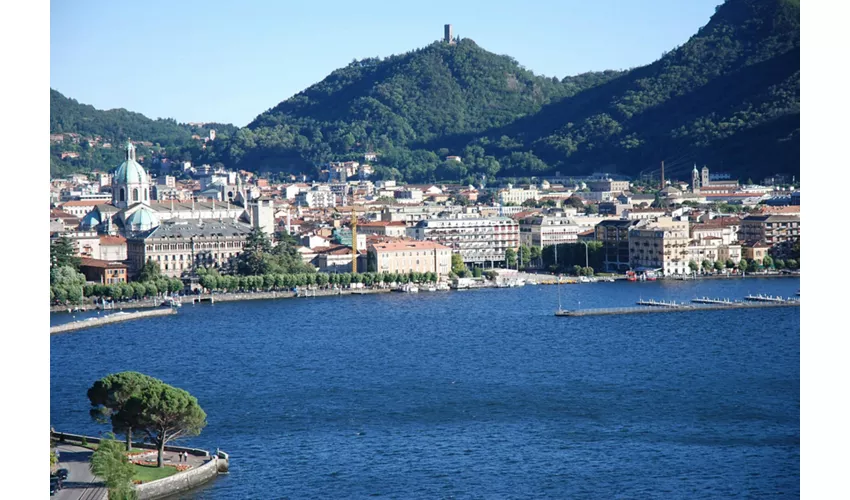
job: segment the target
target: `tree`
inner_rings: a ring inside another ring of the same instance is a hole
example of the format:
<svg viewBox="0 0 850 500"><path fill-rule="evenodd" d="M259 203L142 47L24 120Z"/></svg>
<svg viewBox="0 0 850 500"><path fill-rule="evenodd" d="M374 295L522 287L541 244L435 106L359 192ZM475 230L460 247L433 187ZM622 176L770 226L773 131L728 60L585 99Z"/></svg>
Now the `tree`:
<svg viewBox="0 0 850 500"><path fill-rule="evenodd" d="M143 282L155 281L162 277L160 265L152 260L148 260L144 265L141 270L139 276L138 281Z"/></svg>
<svg viewBox="0 0 850 500"><path fill-rule="evenodd" d="M454 252L451 257L451 269L453 273L459 275L466 270L466 266L461 255Z"/></svg>
<svg viewBox="0 0 850 500"><path fill-rule="evenodd" d="M575 276L580 276L582 271L582 266L578 265L574 265L573 268L573 274L577 275Z"/></svg>
<svg viewBox="0 0 850 500"><path fill-rule="evenodd" d="M490 270L485 273L486 278L491 281L495 281L498 275L497 271L491 270Z"/></svg>
<svg viewBox="0 0 850 500"><path fill-rule="evenodd" d="M56 267L70 266L76 271L79 267L81 259L77 256L71 241L68 237L62 236L53 241L50 247L50 252L51 268Z"/></svg>
<svg viewBox="0 0 850 500"><path fill-rule="evenodd" d="M794 270L798 269L799 265L798 261L794 259L787 259L785 262L786 267L791 270Z"/></svg>
<svg viewBox="0 0 850 500"><path fill-rule="evenodd" d="M692 272L695 272L699 270L699 265L693 260L691 260L688 265Z"/></svg>
<svg viewBox="0 0 850 500"><path fill-rule="evenodd" d="M255 227L251 229L242 252L237 259L237 271L244 276L249 276L262 275L269 271L269 264L267 256L271 250L271 244L266 235L259 228Z"/></svg>
<svg viewBox="0 0 850 500"><path fill-rule="evenodd" d="M738 262L738 267L742 272L746 272L747 271L749 266L748 267L747 259L743 258Z"/></svg>
<svg viewBox="0 0 850 500"><path fill-rule="evenodd" d="M774 263L773 258L768 255L765 255L762 262L764 267L768 268L772 268L774 267Z"/></svg>
<svg viewBox="0 0 850 500"><path fill-rule="evenodd" d="M705 273L709 271L713 268L713 264L710 260L706 259L705 258L702 262L702 267Z"/></svg>
<svg viewBox="0 0 850 500"><path fill-rule="evenodd" d="M506 264L508 268L515 267L517 263L517 253L513 248L508 248L505 252L505 258Z"/></svg>
<svg viewBox="0 0 850 500"><path fill-rule="evenodd" d="M594 269L593 268L588 266L589 267L583 267L581 270L583 276L593 277L594 273Z"/></svg>
<svg viewBox="0 0 850 500"><path fill-rule="evenodd" d="M731 259L727 259L725 264L726 266L726 268L731 269L735 267L735 263Z"/></svg>
<svg viewBox="0 0 850 500"><path fill-rule="evenodd" d="M102 439L90 459L90 470L96 476L104 480L107 488L109 500L129 500L137 498L132 484L132 480L135 471L132 463L130 463L121 445L112 434L108 434L106 439Z"/></svg>
<svg viewBox="0 0 850 500"><path fill-rule="evenodd" d="M714 262L714 268L717 272L721 272L723 271L725 267L724 263L719 260L718 260Z"/></svg>
<svg viewBox="0 0 850 500"><path fill-rule="evenodd" d="M156 383L156 379L138 372L126 371L109 375L95 382L87 391L87 395L92 407L89 414L98 422L104 423L108 417L111 421L113 433L126 434L126 450L131 450L133 432L139 425L140 415L133 412L133 408L128 407L128 403L131 399L139 394L143 387Z"/></svg>
<svg viewBox="0 0 850 500"><path fill-rule="evenodd" d="M525 245L521 245L519 251L519 264L522 268L526 267L530 259L531 255L531 249Z"/></svg>
<svg viewBox="0 0 850 500"><path fill-rule="evenodd" d="M158 447L157 467L162 467L164 447L169 442L182 437L198 435L206 424L206 414L198 403L197 399L184 390L171 386L160 380L144 386L127 403L128 410L140 416L137 423L138 429L146 434Z"/></svg>
<svg viewBox="0 0 850 500"><path fill-rule="evenodd" d="M541 248L536 246L532 246L530 249L530 259L533 263L537 261L541 258L542 252Z"/></svg>
<svg viewBox="0 0 850 500"><path fill-rule="evenodd" d="M480 267L475 267L473 270L473 275L475 278L479 278L482 277L483 273L482 268Z"/></svg>
<svg viewBox="0 0 850 500"><path fill-rule="evenodd" d="M786 266L785 261L781 259L776 259L774 262L774 267L777 269L784 269Z"/></svg>

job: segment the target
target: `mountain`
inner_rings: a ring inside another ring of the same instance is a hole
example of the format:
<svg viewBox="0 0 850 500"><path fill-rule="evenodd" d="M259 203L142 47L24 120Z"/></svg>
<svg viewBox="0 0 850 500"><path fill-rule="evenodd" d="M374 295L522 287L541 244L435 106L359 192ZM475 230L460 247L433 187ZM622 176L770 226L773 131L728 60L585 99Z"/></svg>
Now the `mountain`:
<svg viewBox="0 0 850 500"><path fill-rule="evenodd" d="M217 152L225 163L245 164L257 169L277 169L300 170L345 155L359 156L363 151L376 150L386 154L406 153L417 144L449 135L484 132L540 110L543 105L619 76L619 72L592 73L562 80L534 75L509 57L488 52L468 38L453 45L440 41L406 54L356 61L333 72L323 80L263 113L237 134L229 147ZM421 154L436 162L436 154Z"/></svg>
<svg viewBox="0 0 850 500"><path fill-rule="evenodd" d="M567 174L604 170L635 174L655 171L663 159L667 174L688 174L694 162L755 179L770 173L799 174L800 52L800 23L799 0L729 0L717 8L709 23L684 44L650 65L631 70L623 76L545 106L540 111L475 138L445 138L428 146L458 147L458 142L480 146L502 160L502 174L534 175L555 170ZM510 162L512 156L532 155L539 163Z"/></svg>
<svg viewBox="0 0 850 500"><path fill-rule="evenodd" d="M69 137L60 143L51 143L51 175L73 171L114 168L123 161L123 143L129 139L151 143L153 147L143 148L139 152L141 157L155 151L170 149L174 156L182 156L181 151L197 150L196 154L200 154L200 143L192 139L193 135L208 136L209 129L215 129L218 134L226 136L235 132L238 128L232 125L207 123L202 126L178 123L172 119L151 119L139 113L131 112L124 109L99 110L90 105L82 104L65 96L56 90L50 88L50 134L78 134L81 140L75 141ZM78 154L75 158L61 159L62 152ZM103 148L103 144L111 144L110 148Z"/></svg>

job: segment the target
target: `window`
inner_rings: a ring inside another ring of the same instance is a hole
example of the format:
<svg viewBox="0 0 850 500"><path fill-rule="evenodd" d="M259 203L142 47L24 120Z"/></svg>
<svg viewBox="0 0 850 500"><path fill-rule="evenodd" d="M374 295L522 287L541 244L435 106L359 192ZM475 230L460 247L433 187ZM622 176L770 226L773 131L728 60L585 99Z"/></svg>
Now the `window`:
<svg viewBox="0 0 850 500"><path fill-rule="evenodd" d="M119 191L119 201L123 202L124 200L125 202L125 195L124 190L122 187Z"/></svg>
<svg viewBox="0 0 850 500"><path fill-rule="evenodd" d="M133 201L139 201L139 192L138 188L134 188L133 191Z"/></svg>

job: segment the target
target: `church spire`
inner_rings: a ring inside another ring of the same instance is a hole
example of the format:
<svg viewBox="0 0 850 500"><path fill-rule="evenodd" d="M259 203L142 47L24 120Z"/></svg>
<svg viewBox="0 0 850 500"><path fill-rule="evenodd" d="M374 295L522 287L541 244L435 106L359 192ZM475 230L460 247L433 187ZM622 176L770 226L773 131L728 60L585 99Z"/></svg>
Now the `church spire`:
<svg viewBox="0 0 850 500"><path fill-rule="evenodd" d="M136 161L136 154L135 147L132 142L128 140L127 146L126 149L126 158L129 162L129 160Z"/></svg>

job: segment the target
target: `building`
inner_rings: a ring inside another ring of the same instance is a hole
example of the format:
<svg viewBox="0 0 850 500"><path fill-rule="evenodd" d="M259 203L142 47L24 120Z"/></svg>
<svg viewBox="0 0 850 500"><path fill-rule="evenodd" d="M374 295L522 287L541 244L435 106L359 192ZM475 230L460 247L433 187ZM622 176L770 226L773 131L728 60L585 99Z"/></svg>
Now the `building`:
<svg viewBox="0 0 850 500"><path fill-rule="evenodd" d="M577 242L581 228L562 213L556 213L549 215L539 215L526 217L519 220L520 243L525 246L542 248L552 245Z"/></svg>
<svg viewBox="0 0 850 500"><path fill-rule="evenodd" d="M348 273L352 272L352 264L353 256L351 247L346 245L335 244L325 247L319 247L312 249L315 256L310 263L318 268L318 272L329 273ZM358 250L358 269L361 273L365 269L366 259L366 250Z"/></svg>
<svg viewBox="0 0 850 500"><path fill-rule="evenodd" d="M101 235L99 237L99 250L98 248L99 259L109 261L125 261L127 258L127 239L121 236Z"/></svg>
<svg viewBox="0 0 850 500"><path fill-rule="evenodd" d="M619 181L608 178L603 180L591 181L586 184L589 189L594 192L610 192L615 194L620 194L629 190L630 186L629 181Z"/></svg>
<svg viewBox="0 0 850 500"><path fill-rule="evenodd" d="M600 241L602 245L604 272L616 272L627 271L630 267L630 259L629 232L631 228L637 227L645 222L634 220L607 220L599 223L594 228L596 241Z"/></svg>
<svg viewBox="0 0 850 500"><path fill-rule="evenodd" d="M687 222L675 221L670 218L660 218L650 222L645 227L634 227L629 230L630 267L636 271L653 270L660 270L665 276L677 274L690 274L689 261L689 230Z"/></svg>
<svg viewBox="0 0 850 500"><path fill-rule="evenodd" d="M130 205L138 203L149 204L151 198L150 193L150 182L149 177L142 166L136 162L136 155L135 146L129 141L126 150L126 160L114 171L112 182L112 205L118 208L128 208Z"/></svg>
<svg viewBox="0 0 850 500"><path fill-rule="evenodd" d="M406 233L406 224L401 221L390 222L382 221L359 223L357 228L358 230L358 234L370 234L382 236L397 237L404 237Z"/></svg>
<svg viewBox="0 0 850 500"><path fill-rule="evenodd" d="M800 220L799 216L784 215L763 215L753 216L751 215L741 220L738 238L741 241L751 243L760 242L765 243L769 246L772 247L785 242L799 239L800 231Z"/></svg>
<svg viewBox="0 0 850 500"><path fill-rule="evenodd" d="M103 203L103 201L97 200L72 200L62 203L59 207L62 211L78 218L82 218L99 204Z"/></svg>
<svg viewBox="0 0 850 500"><path fill-rule="evenodd" d="M500 204L504 205L509 204L520 205L528 200L532 200L537 201L540 196L538 189L533 185L528 188L530 189L514 188L512 184L508 184L506 189L502 189L498 191L498 199Z"/></svg>
<svg viewBox="0 0 850 500"><path fill-rule="evenodd" d="M127 265L121 262L88 258L81 258L79 269L81 273L85 275L87 282L93 282L108 285L118 283L127 283Z"/></svg>
<svg viewBox="0 0 850 500"><path fill-rule="evenodd" d="M138 273L147 261L158 262L163 274L172 277L178 277L198 266L219 268L241 253L251 229L250 225L231 219L212 219L190 220L173 219L165 221L153 229L127 238L127 254L130 272L133 276Z"/></svg>
<svg viewBox="0 0 850 500"><path fill-rule="evenodd" d="M417 272L421 273L434 272L440 278L448 276L451 272L451 261L452 249L447 246L431 241L418 241L402 240L400 241L373 243L368 245L368 270L375 272L404 273Z"/></svg>
<svg viewBox="0 0 850 500"><path fill-rule="evenodd" d="M764 257L768 255L771 248L768 244L761 242L752 242L742 245L742 255L749 260L754 260L760 263L763 262Z"/></svg>
<svg viewBox="0 0 850 500"><path fill-rule="evenodd" d="M328 185L314 185L313 187L306 191L298 193L295 197L295 203L301 206L306 206L310 208L331 208L336 206L335 194L333 193Z"/></svg>
<svg viewBox="0 0 850 500"><path fill-rule="evenodd" d="M447 218L422 220L413 227L408 229L408 235L418 240L438 242L451 248L453 252L461 255L465 263L475 265L483 265L489 262L492 267L495 262L505 262L505 253L508 248L516 250L519 246L519 223L507 217L494 217L490 218Z"/></svg>

